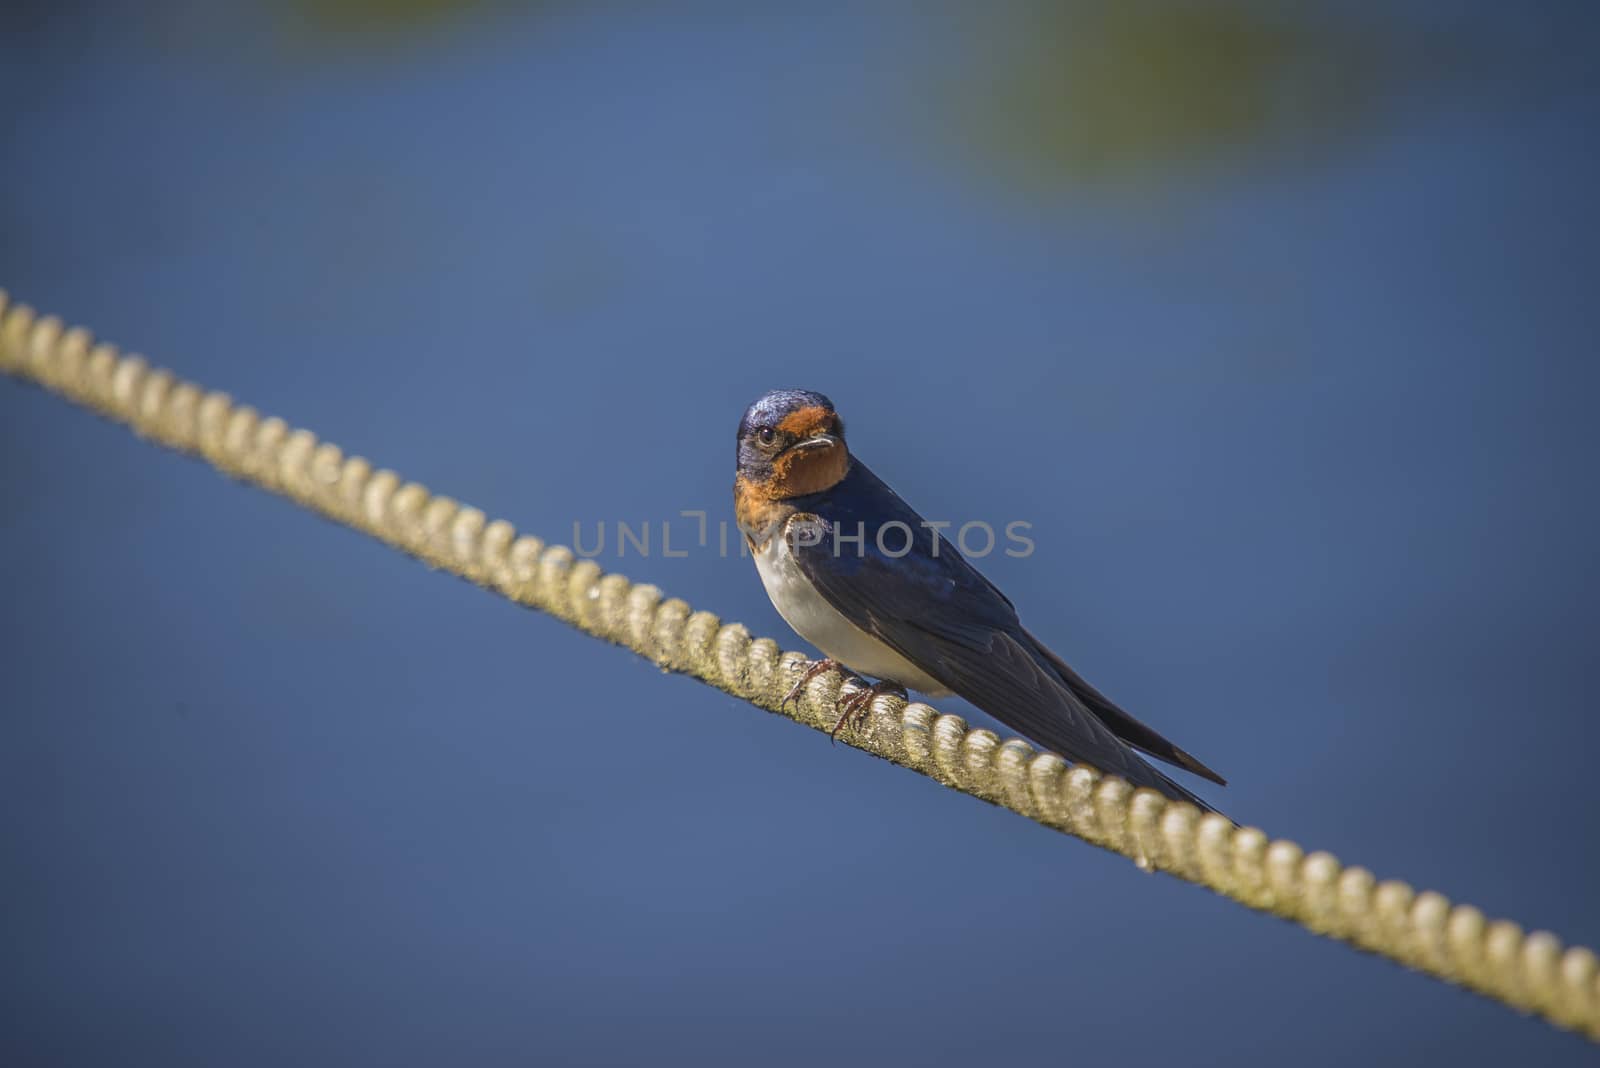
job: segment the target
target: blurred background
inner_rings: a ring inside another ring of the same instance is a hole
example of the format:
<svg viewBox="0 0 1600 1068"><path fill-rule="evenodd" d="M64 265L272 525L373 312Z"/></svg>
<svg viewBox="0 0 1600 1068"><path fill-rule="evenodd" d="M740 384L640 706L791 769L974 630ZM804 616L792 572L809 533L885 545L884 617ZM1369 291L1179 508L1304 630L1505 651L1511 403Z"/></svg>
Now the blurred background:
<svg viewBox="0 0 1600 1068"><path fill-rule="evenodd" d="M1034 555L981 561L1033 628L1099 687L1232 779L1205 793L1238 819L1579 942L1600 945L1592 774L1596 605L1596 27L1593 4L1155 2L772 6L343 0L119 5L13 0L0 11L0 283L23 300L556 542L578 523L665 522L688 508L728 516L734 425L750 399L780 384L830 393L867 462L928 516L1033 524ZM1123 1062L1593 1064L1581 1039L1180 884L903 773L466 585L8 379L0 381L0 865L0 1057L8 1064L969 1064L998 1057ZM796 647L745 559L614 556L600 562Z"/></svg>

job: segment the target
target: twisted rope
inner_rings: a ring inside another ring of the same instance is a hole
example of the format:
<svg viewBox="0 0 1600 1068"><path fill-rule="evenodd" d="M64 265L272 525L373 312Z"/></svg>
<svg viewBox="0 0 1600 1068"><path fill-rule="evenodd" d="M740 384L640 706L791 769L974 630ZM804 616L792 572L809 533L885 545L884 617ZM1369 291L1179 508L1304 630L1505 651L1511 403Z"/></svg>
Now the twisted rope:
<svg viewBox="0 0 1600 1068"><path fill-rule="evenodd" d="M820 731L834 726L837 701L859 684L831 672L815 678L793 712L778 705L807 660L710 613L574 556L570 549L517 533L510 524L411 482L285 423L94 341L88 333L9 302L0 290L0 370L55 391L170 448L200 455L220 471L278 494L528 607L549 612L581 630ZM1227 820L1010 739L919 703L884 694L874 699L863 727L847 735L848 744L1133 860L1141 869L1169 873L1243 904L1466 988L1600 1042L1600 983L1595 952L1503 919L1489 921L1480 910L1394 880L1378 881L1371 872Z"/></svg>

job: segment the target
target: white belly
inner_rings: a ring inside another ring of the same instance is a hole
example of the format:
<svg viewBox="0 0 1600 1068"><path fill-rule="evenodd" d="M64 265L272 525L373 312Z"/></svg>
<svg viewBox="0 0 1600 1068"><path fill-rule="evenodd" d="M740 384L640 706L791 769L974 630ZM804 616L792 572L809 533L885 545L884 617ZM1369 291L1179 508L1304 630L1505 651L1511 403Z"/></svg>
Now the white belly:
<svg viewBox="0 0 1600 1068"><path fill-rule="evenodd" d="M890 648L852 623L825 600L803 575L793 559L787 539L780 533L769 538L765 546L754 554L756 565L770 599L781 616L801 637L815 646L827 657L843 664L858 674L876 679L888 679L929 696L942 696L950 692Z"/></svg>

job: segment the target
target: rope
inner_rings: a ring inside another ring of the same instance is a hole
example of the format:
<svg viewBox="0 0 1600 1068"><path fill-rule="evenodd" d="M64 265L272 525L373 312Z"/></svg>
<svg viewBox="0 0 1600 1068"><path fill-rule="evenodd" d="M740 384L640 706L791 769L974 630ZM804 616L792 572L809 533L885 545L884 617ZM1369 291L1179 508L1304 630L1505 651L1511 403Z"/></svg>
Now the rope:
<svg viewBox="0 0 1600 1068"><path fill-rule="evenodd" d="M222 472L276 493L528 607L544 610L591 634L817 730L829 731L837 716L836 702L859 684L832 671L814 679L793 712L778 703L807 660L714 615L574 556L572 550L515 531L510 524L411 482L274 418L91 340L89 333L9 302L0 289L0 370L56 392L175 450L197 454ZM1145 871L1165 871L1259 911L1266 912L1600 1040L1600 976L1595 952L1503 919L1489 920L1480 910L1394 880L1378 881L1370 871L1213 815L1009 739L919 703L884 694L874 699L862 728L847 735L848 744L1130 859Z"/></svg>

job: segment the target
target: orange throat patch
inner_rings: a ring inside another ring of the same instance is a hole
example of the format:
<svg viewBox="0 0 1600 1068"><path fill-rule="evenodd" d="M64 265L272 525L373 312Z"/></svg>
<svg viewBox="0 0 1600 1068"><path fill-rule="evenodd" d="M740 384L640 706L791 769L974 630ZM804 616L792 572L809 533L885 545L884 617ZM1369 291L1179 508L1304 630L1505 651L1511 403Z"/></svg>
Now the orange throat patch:
<svg viewBox="0 0 1600 1068"><path fill-rule="evenodd" d="M839 483L848 472L850 459L847 447L840 441L825 449L786 452L775 461L772 477L764 481L756 481L741 474L737 476L735 486L736 519L745 533L760 542L781 529L781 525L794 510L788 499L826 491Z"/></svg>
<svg viewBox="0 0 1600 1068"><path fill-rule="evenodd" d="M780 455L773 464L774 473L769 485L772 495L779 499L808 495L829 490L846 476L850 460L848 450L841 441L835 441L824 449L791 449Z"/></svg>

